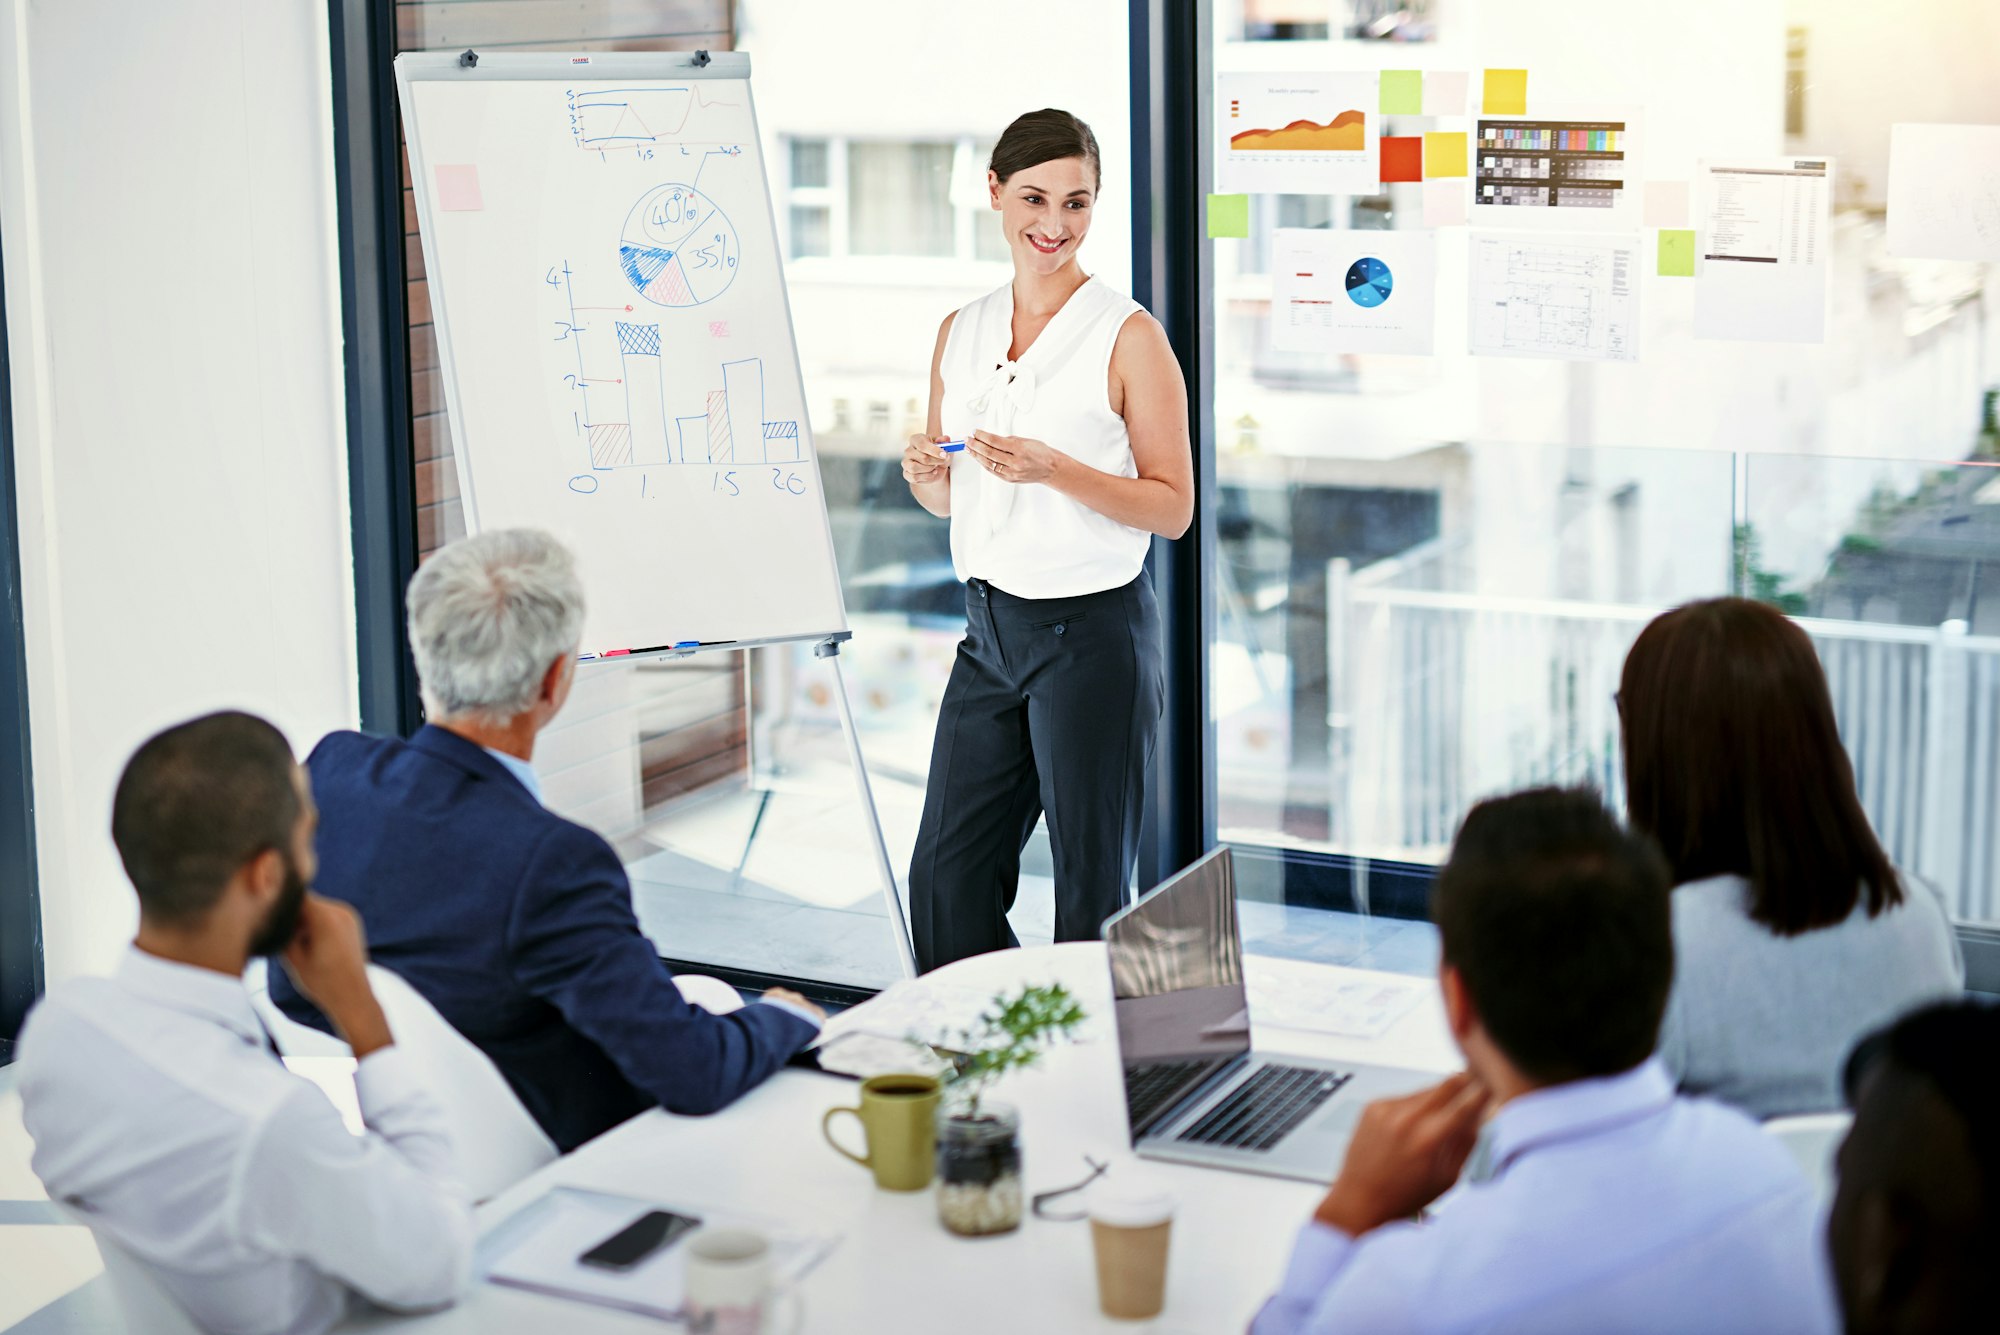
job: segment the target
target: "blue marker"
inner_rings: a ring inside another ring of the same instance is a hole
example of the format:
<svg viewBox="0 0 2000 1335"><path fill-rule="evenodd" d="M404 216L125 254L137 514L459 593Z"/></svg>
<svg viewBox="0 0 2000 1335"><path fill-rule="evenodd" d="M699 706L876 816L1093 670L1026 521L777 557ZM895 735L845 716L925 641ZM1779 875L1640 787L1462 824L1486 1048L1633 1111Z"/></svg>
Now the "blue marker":
<svg viewBox="0 0 2000 1335"><path fill-rule="evenodd" d="M682 641L677 643L673 646L676 650L700 648L701 641Z"/></svg>

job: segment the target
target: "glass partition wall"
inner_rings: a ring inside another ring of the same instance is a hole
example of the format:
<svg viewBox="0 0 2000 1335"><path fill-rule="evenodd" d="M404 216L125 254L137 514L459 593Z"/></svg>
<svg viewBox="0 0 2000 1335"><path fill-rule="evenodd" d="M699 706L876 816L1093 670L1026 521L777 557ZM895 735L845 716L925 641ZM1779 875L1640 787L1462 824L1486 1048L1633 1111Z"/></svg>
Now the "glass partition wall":
<svg viewBox="0 0 2000 1335"><path fill-rule="evenodd" d="M1905 121L2000 124L2000 92L1977 53L2000 44L2000 16L1976 0L1916 0L1886 26L1840 0L1697 0L1690 6L1569 7L1533 0L1448 0L1393 6L1214 0L1202 19L1213 71L1467 71L1472 105L1385 116L1389 135L1472 130L1484 67L1527 68L1530 105L1584 117L1619 108L1643 120L1642 181L1690 182L1700 157L1823 154L1835 163L1825 341L1789 343L1696 338L1693 280L1656 274L1656 231L1635 221L1638 360L1599 362L1468 355L1470 253L1479 229L1425 226L1424 183L1396 183L1370 195L1253 194L1247 237L1207 243L1217 501L1209 677L1218 837L1261 855L1251 893L1288 905L1422 914L1420 883L1474 800L1537 782L1591 782L1622 798L1615 688L1625 650L1651 616L1688 599L1732 593L1766 599L1799 618L1821 650L1866 807L1897 865L1936 884L1964 923L2000 920L1994 829L2000 791L2000 600L1989 579L2000 551L2000 448L1992 392L2000 383L2000 265L1891 258L1884 243L1890 124ZM1369 229L1435 238L1435 350L1424 356L1274 350L1274 244L1280 228ZM1376 935L1291 913L1275 946L1363 960Z"/></svg>

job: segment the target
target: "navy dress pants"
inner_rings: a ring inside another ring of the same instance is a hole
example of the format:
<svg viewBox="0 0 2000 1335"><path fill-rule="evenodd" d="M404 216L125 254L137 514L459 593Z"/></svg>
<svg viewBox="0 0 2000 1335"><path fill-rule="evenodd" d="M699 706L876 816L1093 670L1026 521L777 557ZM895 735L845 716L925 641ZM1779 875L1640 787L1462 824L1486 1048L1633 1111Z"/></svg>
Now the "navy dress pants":
<svg viewBox="0 0 2000 1335"><path fill-rule="evenodd" d="M1053 856L1056 941L1098 940L1103 921L1123 907L1137 856L1144 790L1164 701L1158 608L1147 575L1125 586L1087 595L1048 599L1017 598L980 579L967 582L968 623L941 706L922 818L908 875L915 951L920 970L1018 943L1006 916L1016 897L1022 852L1040 817L1046 813Z"/></svg>

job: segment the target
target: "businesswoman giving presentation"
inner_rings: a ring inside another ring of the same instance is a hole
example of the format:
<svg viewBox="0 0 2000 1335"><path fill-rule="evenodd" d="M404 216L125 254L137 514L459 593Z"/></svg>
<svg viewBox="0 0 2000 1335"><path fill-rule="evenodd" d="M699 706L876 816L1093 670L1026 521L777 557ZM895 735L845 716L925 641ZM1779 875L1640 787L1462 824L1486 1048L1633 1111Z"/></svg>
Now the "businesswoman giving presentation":
<svg viewBox="0 0 2000 1335"><path fill-rule="evenodd" d="M1192 521L1194 491L1185 384L1162 328L1140 305L1087 273L1080 256L1105 179L1097 143L1089 127L1068 112L1042 109L1017 118L996 143L987 186L1015 268L1011 282L943 318L931 369L927 432L909 439L903 473L924 509L948 520L955 573L966 585L968 627L943 698L909 882L916 953L922 969L1017 943L1005 916L1014 899L1023 848L1041 816L1047 816L1055 882L1057 940L1089 940L1120 907L1136 861L1144 783L1162 710L1163 684L1157 606L1142 569L1153 535L1177 539Z"/></svg>

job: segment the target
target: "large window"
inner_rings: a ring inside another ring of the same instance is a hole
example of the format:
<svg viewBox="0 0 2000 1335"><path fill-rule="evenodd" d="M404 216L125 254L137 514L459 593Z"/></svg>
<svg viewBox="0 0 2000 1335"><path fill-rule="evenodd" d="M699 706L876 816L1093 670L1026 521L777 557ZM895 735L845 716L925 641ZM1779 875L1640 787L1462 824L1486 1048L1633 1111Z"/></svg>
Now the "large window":
<svg viewBox="0 0 2000 1335"><path fill-rule="evenodd" d="M1130 289L1132 184L1124 5L1092 6L1074 16L1056 47L1017 15L953 5L900 4L859 23L855 9L800 0L472 5L422 0L398 4L398 49L743 49L749 53L812 423L854 638L842 657L891 858L900 881L913 843L937 707L964 619L944 524L916 507L899 475L905 437L923 427L935 331L948 312L1009 280L1008 252L986 198L985 164L995 138L1016 114L1046 105L1065 106L1092 123L1104 153L1108 186L1084 258L1092 273ZM568 707L537 745L536 765L551 805L609 837L625 855L641 922L667 958L727 972L874 989L901 974L870 841L842 736L832 672L805 645L662 664L584 664ZM413 491L419 556L464 532L408 178L404 179ZM931 79L856 78L856 71L925 68L939 51L980 52L980 60L1017 76L942 85ZM1053 917L1047 849L1038 839L1016 917L1023 940L1048 939Z"/></svg>
<svg viewBox="0 0 2000 1335"><path fill-rule="evenodd" d="M1598 6L1584 26L1539 0L1464 0L1434 6L1426 40L1393 43L1288 30L1285 5L1215 0L1203 20L1214 70L1470 70L1475 103L1483 65L1526 66L1538 106L1646 108L1643 178L1689 182L1704 155L1829 155L1836 165L1824 342L1711 341L1694 337L1690 280L1655 276L1655 231L1640 231L1638 361L1597 362L1468 356L1468 290L1473 235L1462 225L1425 230L1423 184L1394 184L1371 196L1263 194L1252 201L1250 236L1209 246L1211 402L1218 488L1210 673L1218 836L1326 868L1342 886L1367 886L1366 871L1436 863L1472 801L1529 783L1591 781L1621 797L1615 685L1625 651L1646 620L1681 601L1731 592L1766 599L1801 619L1821 651L1866 807L1897 864L1937 884L1964 922L2000 921L2000 597L1991 574L2000 552L2000 443L1992 393L2000 383L2000 265L1889 258L1883 238L1891 122L2000 123L2000 94L1980 54L2000 40L1990 5L1916 0L1887 33L1867 9L1830 0L1699 0L1690 7ZM1272 346L1276 228L1367 229L1434 235L1438 297L1431 355L1287 352ZM1472 129L1466 115L1390 116L1394 135Z"/></svg>

